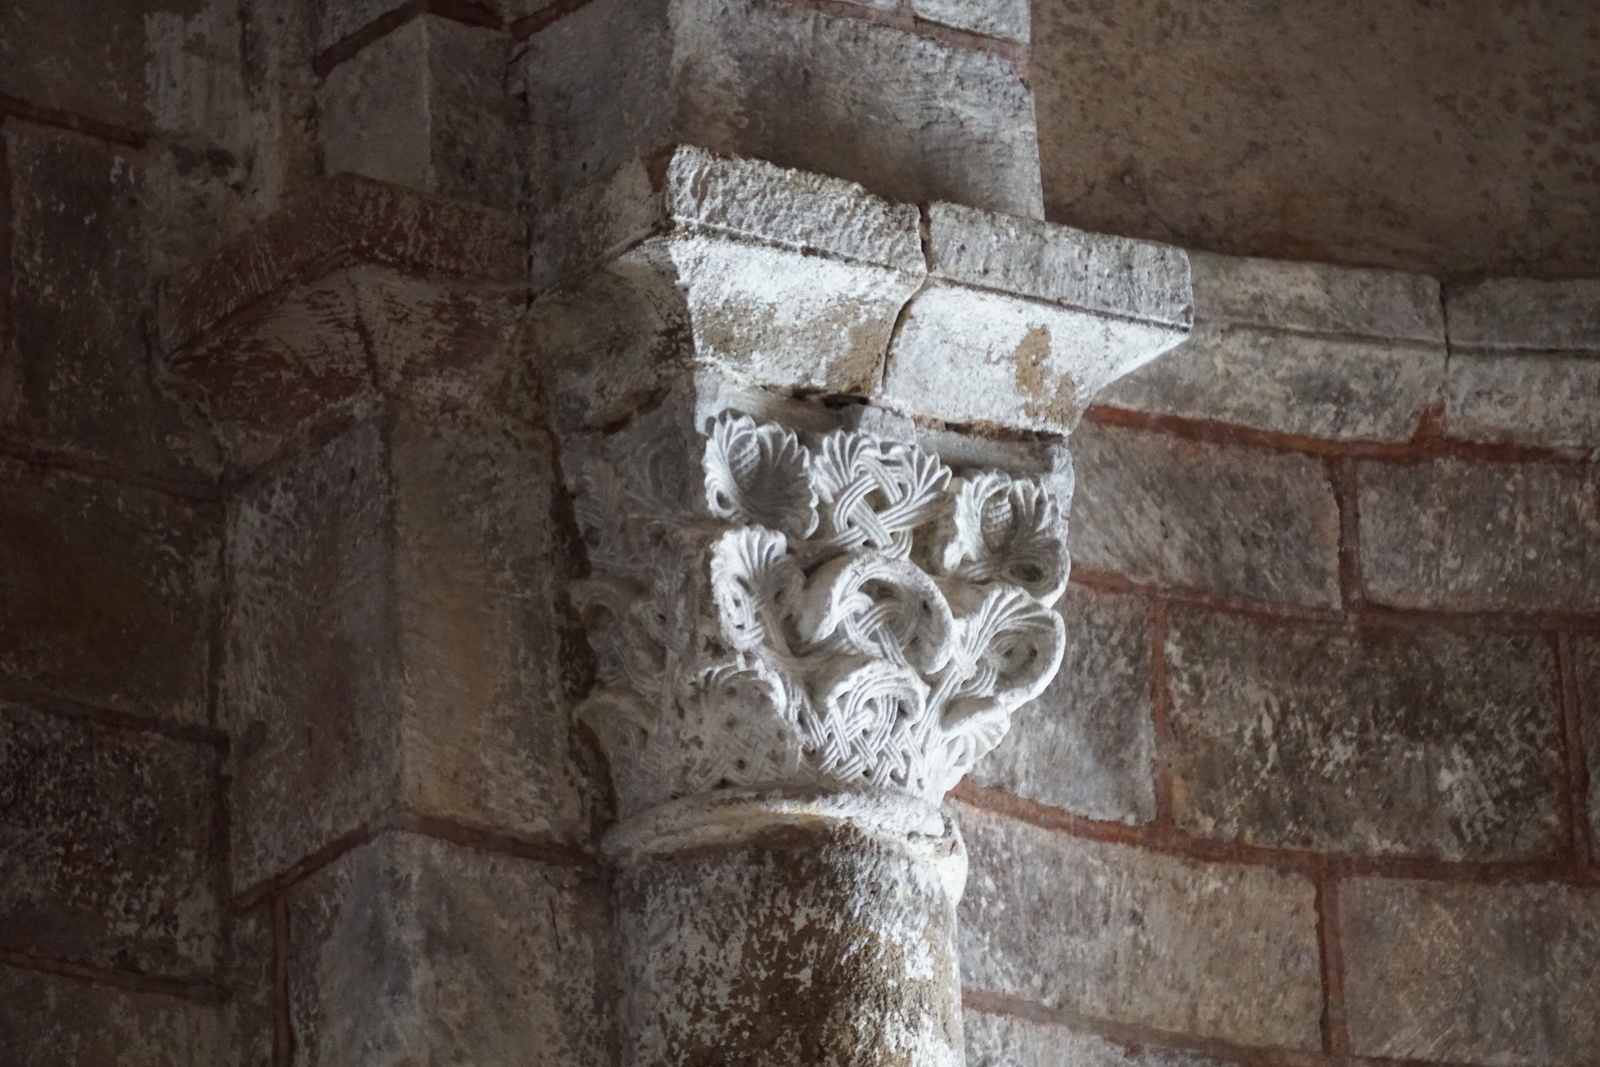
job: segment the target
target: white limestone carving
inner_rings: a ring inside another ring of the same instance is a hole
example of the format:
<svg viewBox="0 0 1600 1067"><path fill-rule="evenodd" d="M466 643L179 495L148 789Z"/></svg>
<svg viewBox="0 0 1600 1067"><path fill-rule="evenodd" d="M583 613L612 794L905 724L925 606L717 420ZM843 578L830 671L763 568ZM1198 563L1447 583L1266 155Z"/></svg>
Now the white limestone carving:
<svg viewBox="0 0 1600 1067"><path fill-rule="evenodd" d="M956 476L935 454L859 431L836 430L808 443L783 426L725 414L706 427L699 492L687 484L693 473L673 469L670 444L650 442L578 479L581 511L598 575L580 588L579 602L592 610L591 638L601 660L601 685L580 711L606 747L624 815L673 799L727 787L780 786L896 793L936 801L1004 735L1012 711L1044 689L1060 665L1064 626L1051 606L1067 579L1063 508L1040 484L991 471Z"/></svg>

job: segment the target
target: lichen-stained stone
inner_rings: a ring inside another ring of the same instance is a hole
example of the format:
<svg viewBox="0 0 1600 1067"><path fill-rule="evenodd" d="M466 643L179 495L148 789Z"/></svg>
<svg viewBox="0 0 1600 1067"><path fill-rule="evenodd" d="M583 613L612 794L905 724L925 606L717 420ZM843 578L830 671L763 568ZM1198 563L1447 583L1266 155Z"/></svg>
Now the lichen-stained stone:
<svg viewBox="0 0 1600 1067"><path fill-rule="evenodd" d="M294 889L290 897L288 966L296 1067L346 1067L411 1062L512 1067L531 1061L573 1067L610 1062L610 1022L596 976L607 938L603 909L595 904L599 886L573 870L406 834L386 834L347 853Z"/></svg>
<svg viewBox="0 0 1600 1067"><path fill-rule="evenodd" d="M1377 602L1398 607L1455 610L1593 611L1600 606L1600 471L1593 464L1471 463L1453 458L1413 464L1369 462L1357 466L1361 564L1368 595Z"/></svg>
<svg viewBox="0 0 1600 1067"><path fill-rule="evenodd" d="M1393 627L1353 628L1186 610L1172 613L1166 646L1170 690L1174 816L1180 827L1204 836L1269 846L1370 854L1418 853L1451 860L1504 861L1555 858L1565 838L1561 815L1560 712L1551 646L1542 636Z"/></svg>
<svg viewBox="0 0 1600 1067"><path fill-rule="evenodd" d="M1067 625L1066 649L1060 671L1045 692L1016 712L1006 739L968 774L969 780L1092 819L1145 823L1154 816L1153 731L1150 715L1150 625L1148 604L1141 598L1071 586L1057 606Z"/></svg>
<svg viewBox="0 0 1600 1067"><path fill-rule="evenodd" d="M156 993L132 991L65 977L0 965L0 1045L7 1067L216 1067L236 1063L223 1005ZM244 1061L240 1067L265 1067L258 1062Z"/></svg>
<svg viewBox="0 0 1600 1067"><path fill-rule="evenodd" d="M1600 845L1600 640L1593 637L1582 637L1574 640L1574 674L1578 688L1580 729L1588 774L1587 814L1590 830L1590 841Z"/></svg>
<svg viewBox="0 0 1600 1067"><path fill-rule="evenodd" d="M207 721L207 686L211 668L209 637L217 582L220 526L219 509L148 489L0 459L0 676L85 702L189 724Z"/></svg>
<svg viewBox="0 0 1600 1067"><path fill-rule="evenodd" d="M511 40L499 30L424 14L372 42L334 68L319 88L319 137L327 173L347 172L479 203L513 208L524 181L512 119L512 103L503 82Z"/></svg>
<svg viewBox="0 0 1600 1067"><path fill-rule="evenodd" d="M1338 577L1339 515L1325 466L1315 458L1238 446L1188 441L1158 433L1086 423L1070 439L1078 477L1069 540L1074 563L1092 570L1116 572L1139 581L1202 589L1217 593L1328 607L1339 605Z"/></svg>
<svg viewBox="0 0 1600 1067"><path fill-rule="evenodd" d="M564 578L571 565L554 522L553 492L558 480L548 441L471 415L417 417L408 412L397 418L393 430L394 567L398 686L399 798L411 810L534 835L577 835L586 814L570 755L567 692L578 685L573 664L563 662Z"/></svg>
<svg viewBox="0 0 1600 1067"><path fill-rule="evenodd" d="M380 427L368 422L246 489L230 504L228 550L230 600L223 696L225 724L233 738L232 871L236 891L253 886L378 814L392 796L399 775L395 640L392 624L392 530L389 523L390 488Z"/></svg>
<svg viewBox="0 0 1600 1067"><path fill-rule="evenodd" d="M1363 1056L1527 1067L1589 1064L1600 1039L1600 889L1546 884L1487 885L1362 878L1341 885L1340 906L1348 1022L1353 1052Z"/></svg>
<svg viewBox="0 0 1600 1067"><path fill-rule="evenodd" d="M1058 1023L1045 1023L1017 1017L984 1013L969 1008L964 1014L967 1067L1223 1067L1223 1061L1197 1053L1145 1044L1119 1044L1093 1033Z"/></svg>
<svg viewBox="0 0 1600 1067"><path fill-rule="evenodd" d="M221 874L222 850L217 821L221 789L219 752L211 744L43 713L15 703L0 704L0 907L0 948L99 967L184 979L211 979L222 954Z"/></svg>
<svg viewBox="0 0 1600 1067"><path fill-rule="evenodd" d="M1446 393L1445 424L1448 435L1470 440L1568 448L1593 447L1600 443L1600 282L1593 280L1546 282L1504 278L1448 293L1452 353Z"/></svg>
<svg viewBox="0 0 1600 1067"><path fill-rule="evenodd" d="M215 470L215 458L199 424L158 391L152 378L144 317L153 282L144 259L148 192L141 160L133 150L43 126L7 122L3 133L7 167L10 173L10 295L7 336L0 352L0 425L10 437L106 459L125 469L197 480Z"/></svg>
<svg viewBox="0 0 1600 1067"><path fill-rule="evenodd" d="M905 846L906 833L897 841L819 819L759 830L731 846L712 843L625 863L617 879L618 930L626 997L621 1019L624 1064L634 1067L665 1063L718 1063L805 1067L822 1062L849 1067L960 1064L960 985L954 946L955 907L939 866Z"/></svg>
<svg viewBox="0 0 1600 1067"><path fill-rule="evenodd" d="M1134 847L1081 840L956 805L971 855L971 872L959 916L962 975L968 988L1018 997L1082 1015L1253 1046L1314 1049L1320 1048L1321 980L1312 885L1302 877L1258 867L1191 861Z"/></svg>
<svg viewBox="0 0 1600 1067"><path fill-rule="evenodd" d="M1435 402L1445 371L1444 329L1437 282L1425 276L1395 272L1192 253L1195 330L1183 344L1107 387L1096 401L1114 407L1231 423L1269 431L1336 439L1403 440L1413 437L1424 411Z"/></svg>

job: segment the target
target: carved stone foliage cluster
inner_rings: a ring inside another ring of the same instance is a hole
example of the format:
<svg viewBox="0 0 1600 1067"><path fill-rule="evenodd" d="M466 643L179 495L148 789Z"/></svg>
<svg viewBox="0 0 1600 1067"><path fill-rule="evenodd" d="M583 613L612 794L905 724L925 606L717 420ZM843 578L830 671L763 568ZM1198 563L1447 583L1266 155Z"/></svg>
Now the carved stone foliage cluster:
<svg viewBox="0 0 1600 1067"><path fill-rule="evenodd" d="M1061 663L1063 623L1051 606L1064 587L1068 569L1063 508L1040 484L995 471L955 473L928 451L863 432L839 430L809 441L780 425L725 414L706 426L699 472L650 436L577 477L580 516L597 574L579 590L601 662L601 685L580 712L605 745L624 812L725 786L777 785L899 792L936 801L1004 735L1012 711L1044 689Z"/></svg>

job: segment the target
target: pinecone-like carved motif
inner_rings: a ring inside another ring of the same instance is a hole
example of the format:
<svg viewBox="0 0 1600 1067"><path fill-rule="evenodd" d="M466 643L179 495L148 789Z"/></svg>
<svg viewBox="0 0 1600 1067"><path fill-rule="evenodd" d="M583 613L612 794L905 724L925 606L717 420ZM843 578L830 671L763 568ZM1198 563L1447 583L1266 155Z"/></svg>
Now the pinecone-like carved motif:
<svg viewBox="0 0 1600 1067"><path fill-rule="evenodd" d="M643 546L629 562L616 537L591 537L603 575L585 585L579 602L605 609L590 634L602 659L602 685L580 710L606 747L624 812L725 786L784 785L899 792L937 801L1007 730L1011 713L1046 687L1060 664L1065 632L1052 605L1066 581L1065 523L1061 507L1040 484L991 471L960 477L923 449L858 431L834 431L809 446L783 426L725 414L707 427L702 464L706 521L683 522L670 552L655 488L638 490L633 502L611 498L604 511L633 510L635 528L620 539ZM643 458L626 466L649 473Z"/></svg>

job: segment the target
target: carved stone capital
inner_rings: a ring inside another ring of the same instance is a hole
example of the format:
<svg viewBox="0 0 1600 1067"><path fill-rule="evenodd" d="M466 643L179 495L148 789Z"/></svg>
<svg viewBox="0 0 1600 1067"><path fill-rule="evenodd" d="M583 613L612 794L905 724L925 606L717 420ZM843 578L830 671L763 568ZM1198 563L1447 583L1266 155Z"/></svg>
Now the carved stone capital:
<svg viewBox="0 0 1600 1067"><path fill-rule="evenodd" d="M760 786L906 794L936 803L1004 734L1012 712L1048 685L1062 658L1064 626L1052 606L1068 575L1063 505L1041 479L948 464L931 449L857 428L807 432L727 411L705 420L681 464L660 429L626 437L639 443L585 466L579 478L581 519L596 574L578 590L600 658L600 686L579 712L604 743L623 814L720 788Z"/></svg>

